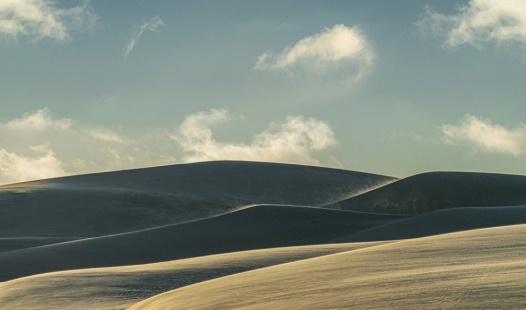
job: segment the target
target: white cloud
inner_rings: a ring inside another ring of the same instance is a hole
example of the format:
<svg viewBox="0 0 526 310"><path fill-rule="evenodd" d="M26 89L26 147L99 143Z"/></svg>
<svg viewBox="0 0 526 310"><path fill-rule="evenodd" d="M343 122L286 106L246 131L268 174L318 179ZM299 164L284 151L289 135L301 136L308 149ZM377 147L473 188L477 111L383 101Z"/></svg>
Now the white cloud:
<svg viewBox="0 0 526 310"><path fill-rule="evenodd" d="M132 34L132 38L130 42L126 45L125 50L125 57L126 59L131 52L132 52L141 36L143 35L146 30L150 30L151 31L156 32L159 26L164 25L164 23L162 20L159 16L155 16L150 20L145 22Z"/></svg>
<svg viewBox="0 0 526 310"><path fill-rule="evenodd" d="M338 24L330 28L326 28L322 32L306 37L291 45L285 48L281 53L275 54L271 52L267 52L261 55L254 67L255 70L268 71L285 71L289 73L300 72L307 72L326 73L330 71L344 71L355 78L362 78L374 62L374 52L367 39L360 29L356 27L348 27L342 24Z"/></svg>
<svg viewBox="0 0 526 310"><path fill-rule="evenodd" d="M42 108L0 124L0 183L17 182L58 176L73 173L87 173L121 169L125 169L178 163L173 150L177 148L162 128L147 132L133 138L125 137L105 127L86 125L68 118L55 118L50 108Z"/></svg>
<svg viewBox="0 0 526 310"><path fill-rule="evenodd" d="M427 7L425 12L417 22L417 26L421 32L425 34L429 33L433 35L444 39L444 46L449 47L456 47L465 44L470 44L477 47L481 47L483 43L493 42L497 44L506 43L526 45L526 1L522 0L471 0L468 5L460 7L456 15L446 15L438 13Z"/></svg>
<svg viewBox="0 0 526 310"><path fill-rule="evenodd" d="M62 168L63 163L55 157L55 153L45 145L40 146L31 147L32 150L42 154L32 157L22 156L8 151L4 149L0 149L0 181L4 183L15 182L19 182L31 180L56 177L68 175L69 173Z"/></svg>
<svg viewBox="0 0 526 310"><path fill-rule="evenodd" d="M226 110L213 110L202 112L188 116L180 126L178 134L170 136L179 143L186 155L184 159L188 162L228 159L235 160L249 160L308 164L319 164L318 160L312 157L312 152L323 150L337 143L333 133L328 124L322 121L301 116L292 116L280 123L272 123L267 129L253 137L251 143L247 144L222 143L215 140L210 125L230 119Z"/></svg>
<svg viewBox="0 0 526 310"><path fill-rule="evenodd" d="M462 118L460 126L457 126L448 124L441 127L441 131L445 139L445 142L451 144L467 144L478 150L486 152L492 152L505 153L517 156L526 154L526 124L520 124L513 129L509 129L493 123L489 120L467 114Z"/></svg>
<svg viewBox="0 0 526 310"><path fill-rule="evenodd" d="M40 131L53 128L54 129L63 130L70 129L72 121L68 118L59 119L55 120L50 109L46 107L32 112L24 114L21 118L16 118L10 121L6 124L7 128L14 130L29 131Z"/></svg>
<svg viewBox="0 0 526 310"><path fill-rule="evenodd" d="M224 121L229 119L227 110L219 109L212 109L208 112L204 111L187 116L183 123L179 126L180 138L176 139L183 144L193 145L214 143L214 141L212 132L209 126L219 122Z"/></svg>
<svg viewBox="0 0 526 310"><path fill-rule="evenodd" d="M327 123L316 119L299 116L291 116L280 122L272 123L264 130L253 137L249 142L227 143L218 141L214 136L213 125L232 119L226 110L212 110L189 115L180 125L177 132L169 136L164 129L158 128L133 137L124 137L106 128L99 126L87 126L67 118L54 118L50 109L42 108L0 125L0 183L16 182L60 176L72 173L86 173L197 161L231 159L294 163L303 164L320 164L315 155L337 144L333 132Z"/></svg>
<svg viewBox="0 0 526 310"><path fill-rule="evenodd" d="M108 129L104 128L91 128L86 131L92 138L100 141L118 143L125 143L126 141L127 140L116 133Z"/></svg>
<svg viewBox="0 0 526 310"><path fill-rule="evenodd" d="M87 0L75 7L69 8L57 8L56 1L50 0L0 0L0 36L7 36L15 38L19 36L26 36L31 40L36 41L47 38L62 42L71 40L71 31L77 31L83 29L91 29L95 24L98 18L90 4Z"/></svg>

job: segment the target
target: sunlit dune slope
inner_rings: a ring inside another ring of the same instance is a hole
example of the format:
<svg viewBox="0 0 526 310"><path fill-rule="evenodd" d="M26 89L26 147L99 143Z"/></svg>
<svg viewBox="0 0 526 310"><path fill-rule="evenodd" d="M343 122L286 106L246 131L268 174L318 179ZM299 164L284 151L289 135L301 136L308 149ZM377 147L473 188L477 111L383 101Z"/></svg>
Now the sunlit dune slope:
<svg viewBox="0 0 526 310"><path fill-rule="evenodd" d="M339 244L278 248L231 253L143 265L89 269L57 272L23 278L6 282L0 284L0 304L3 309L79 309L123 309L149 297L177 288L212 279L237 273L278 264L377 245L382 243L350 243Z"/></svg>
<svg viewBox="0 0 526 310"><path fill-rule="evenodd" d="M455 172L433 172L421 174L406 178L349 199L327 206L337 208L360 211L401 214L415 214L428 212L436 210L457 207L468 207L526 205L526 176L499 174Z"/></svg>
<svg viewBox="0 0 526 310"><path fill-rule="evenodd" d="M198 219L221 214L247 204L296 204L313 206L326 204L373 186L395 180L389 177L357 172L317 167L285 164L232 161L217 161L102 173L67 177L0 186L0 237L91 237L123 232Z"/></svg>
<svg viewBox="0 0 526 310"><path fill-rule="evenodd" d="M129 308L130 310L163 309L457 309L526 309L526 263L524 259L526 251L526 225L519 225L470 231L397 242L265 268L216 279L185 287L150 298Z"/></svg>
<svg viewBox="0 0 526 310"><path fill-rule="evenodd" d="M128 233L56 244L52 245L0 253L0 282L24 276L53 271L95 267L141 264L236 251L297 245L320 244L332 239L357 231L403 218L399 216L363 213L319 208L279 206L256 206L224 215L197 221Z"/></svg>
<svg viewBox="0 0 526 310"><path fill-rule="evenodd" d="M526 206L513 206L509 207L470 207L446 209L432 212L378 226L351 234L347 236L333 240L335 242L346 242L391 240L415 238L435 235L460 231L476 229L521 224L526 224Z"/></svg>

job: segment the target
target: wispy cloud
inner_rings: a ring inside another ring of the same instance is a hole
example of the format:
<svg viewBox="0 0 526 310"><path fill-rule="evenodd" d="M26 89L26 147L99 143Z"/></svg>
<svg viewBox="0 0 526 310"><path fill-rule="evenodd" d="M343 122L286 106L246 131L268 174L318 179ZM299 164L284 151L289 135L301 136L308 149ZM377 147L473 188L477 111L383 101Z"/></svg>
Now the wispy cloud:
<svg viewBox="0 0 526 310"><path fill-rule="evenodd" d="M117 143L125 143L126 139L122 137L118 134L111 130L106 128L91 128L86 130L89 136L90 136L94 139L101 141Z"/></svg>
<svg viewBox="0 0 526 310"><path fill-rule="evenodd" d="M489 0L472 0L466 5L458 8L457 14L451 15L446 15L435 12L432 8L428 7L416 24L420 31L424 34L430 34L444 40L444 46L450 48L459 46L465 44L469 44L477 47L481 47L486 43L493 42L499 45L503 43L518 44L524 46L526 45L526 1L522 0L505 0L501 1Z"/></svg>
<svg viewBox="0 0 526 310"><path fill-rule="evenodd" d="M442 126L441 129L445 142L451 144L469 145L475 150L486 152L493 152L510 154L517 156L526 154L526 125L521 123L512 129L508 129L502 126L493 123L488 119L481 118L467 114L462 119L460 125L455 125L447 124Z"/></svg>
<svg viewBox="0 0 526 310"><path fill-rule="evenodd" d="M224 110L212 110L189 115L181 125L177 134L171 136L182 148L186 155L183 159L187 162L228 159L264 161L311 164L319 164L318 160L312 157L312 152L323 150L336 144L334 134L326 122L301 116L290 116L283 122L273 123L262 132L254 136L250 143L223 143L216 140L213 135L210 125L229 120L228 112Z"/></svg>
<svg viewBox="0 0 526 310"><path fill-rule="evenodd" d="M141 25L139 27L132 35L132 38L130 42L126 45L125 50L125 57L126 59L131 52L132 52L140 38L144 33L147 30L151 31L156 32L161 25L164 25L164 23L160 17L156 16L151 19L150 20L145 22Z"/></svg>
<svg viewBox="0 0 526 310"><path fill-rule="evenodd" d="M40 131L50 129L50 128L63 130L71 127L72 120L68 118L54 119L52 113L50 109L46 107L29 113L24 114L21 118L16 118L11 120L6 124L7 128L14 130L33 131Z"/></svg>
<svg viewBox="0 0 526 310"><path fill-rule="evenodd" d="M283 71L293 74L296 72L305 72L326 73L336 71L343 71L357 79L363 77L369 68L373 65L375 56L372 48L362 31L357 27L348 27L342 24L338 24L330 28L326 28L321 32L302 39L297 42L292 44L279 53L267 52L261 55L254 67L255 70L268 71Z"/></svg>
<svg viewBox="0 0 526 310"><path fill-rule="evenodd" d="M33 147L30 148L38 154L32 157L19 155L8 151L4 149L0 149L0 182L4 183L17 182L63 176L70 174L63 169L63 164L60 160L56 158L55 153L47 145L43 145L39 146Z"/></svg>
<svg viewBox="0 0 526 310"><path fill-rule="evenodd" d="M0 3L0 36L7 36L15 39L20 36L26 37L33 41L37 41L45 38L49 38L59 42L63 42L71 40L71 32L86 29L91 29L96 23L98 17L91 6L89 0L82 1L78 6L69 8L61 8L57 7L57 1L49 0L2 0Z"/></svg>

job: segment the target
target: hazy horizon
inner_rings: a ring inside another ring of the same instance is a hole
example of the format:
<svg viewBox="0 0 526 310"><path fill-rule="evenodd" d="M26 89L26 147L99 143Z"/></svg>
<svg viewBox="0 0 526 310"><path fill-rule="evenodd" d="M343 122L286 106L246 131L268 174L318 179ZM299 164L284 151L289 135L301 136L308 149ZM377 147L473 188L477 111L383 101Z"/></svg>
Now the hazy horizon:
<svg viewBox="0 0 526 310"><path fill-rule="evenodd" d="M526 125L524 120L526 89L526 2L520 0L424 1L333 1L329 4L315 1L222 1L88 1L18 1L0 1L0 90L2 94L0 122L0 184L67 175L213 160L246 160L317 165L401 177L428 171L471 171L526 174Z"/></svg>

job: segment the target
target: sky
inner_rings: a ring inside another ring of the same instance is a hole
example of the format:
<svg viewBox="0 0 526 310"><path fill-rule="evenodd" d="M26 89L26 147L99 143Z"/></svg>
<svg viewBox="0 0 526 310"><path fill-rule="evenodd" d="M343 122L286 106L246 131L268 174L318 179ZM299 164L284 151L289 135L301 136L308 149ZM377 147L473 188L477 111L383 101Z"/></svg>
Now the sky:
<svg viewBox="0 0 526 310"><path fill-rule="evenodd" d="M388 1L374 0L336 1L240 1L36 0L0 0L0 184L68 175L201 161L229 159L280 162L325 166L402 177L429 171L472 171L526 174L526 0L427 1L423 0Z"/></svg>

